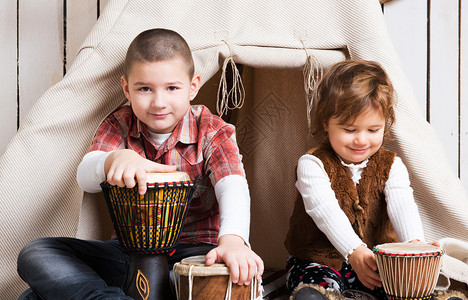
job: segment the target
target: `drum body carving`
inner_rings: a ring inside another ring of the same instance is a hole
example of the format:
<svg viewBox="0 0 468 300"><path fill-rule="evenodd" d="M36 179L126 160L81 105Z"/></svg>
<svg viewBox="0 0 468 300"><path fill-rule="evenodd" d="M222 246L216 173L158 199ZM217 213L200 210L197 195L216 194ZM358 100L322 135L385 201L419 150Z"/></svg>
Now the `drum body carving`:
<svg viewBox="0 0 468 300"><path fill-rule="evenodd" d="M104 181L101 185L117 237L121 244L130 255L130 264L127 277L127 285L126 294L135 299L172 299L173 297L170 286L170 280L167 259L167 255L176 245L179 238L193 193L195 187L189 176L183 172L175 172L171 173L147 173L147 191L145 195L140 195L137 187L129 188L113 186Z"/></svg>
<svg viewBox="0 0 468 300"><path fill-rule="evenodd" d="M444 250L438 247L426 244L418 243L389 243L376 246L373 249L376 259L379 272L384 289L390 299L430 299L438 279L442 261Z"/></svg>
<svg viewBox="0 0 468 300"><path fill-rule="evenodd" d="M240 286L231 282L230 273L230 269L224 264L216 263L210 266L205 266L205 256L194 256L183 259L180 263L174 265L173 271L176 278L176 292L178 300L187 300L226 299L245 300L262 299L261 283L255 279L248 285Z"/></svg>

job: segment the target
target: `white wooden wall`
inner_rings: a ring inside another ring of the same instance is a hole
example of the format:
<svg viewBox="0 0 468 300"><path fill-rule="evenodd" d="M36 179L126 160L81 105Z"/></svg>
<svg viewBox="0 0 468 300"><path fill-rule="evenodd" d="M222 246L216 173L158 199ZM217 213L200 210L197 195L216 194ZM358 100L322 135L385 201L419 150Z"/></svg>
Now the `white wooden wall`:
<svg viewBox="0 0 468 300"><path fill-rule="evenodd" d="M468 190L468 8L468 3L461 0L395 0L384 5L383 10L394 45L398 52L405 72L411 81L415 93L419 101L422 112L433 126L442 141L453 169L457 172ZM52 85L61 79L72 63L80 45L96 21L107 0L8 0L0 2L0 79L3 94L0 103L0 154L4 152L7 145L35 101Z"/></svg>
<svg viewBox="0 0 468 300"><path fill-rule="evenodd" d="M24 118L36 100L51 86L61 79L72 63L80 45L91 29L108 0L5 0L0 2L0 79L3 94L0 103L0 154L2 154Z"/></svg>
<svg viewBox="0 0 468 300"><path fill-rule="evenodd" d="M460 0L397 0L384 5L384 13L392 40L402 62L402 66L412 85L421 108L442 142L453 170L457 173L468 191L468 80L468 2Z"/></svg>

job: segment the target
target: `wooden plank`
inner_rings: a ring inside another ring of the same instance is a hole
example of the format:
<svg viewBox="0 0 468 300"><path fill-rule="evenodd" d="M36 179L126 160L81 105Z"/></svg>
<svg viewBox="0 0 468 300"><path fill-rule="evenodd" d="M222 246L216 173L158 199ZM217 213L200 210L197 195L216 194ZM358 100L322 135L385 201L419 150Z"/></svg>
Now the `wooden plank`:
<svg viewBox="0 0 468 300"><path fill-rule="evenodd" d="M3 26L0 26L0 67L0 81L2 84L2 99L0 103L0 155L3 153L8 143L16 132L17 126L17 64L16 59L17 53L17 25L16 21L17 13L17 1L0 1L0 16Z"/></svg>
<svg viewBox="0 0 468 300"><path fill-rule="evenodd" d="M458 87L458 71L459 67L458 54L458 8L459 0L431 0L430 15L430 53L429 70L430 76L429 80L430 122L441 140L446 152L450 164L456 173L459 169L459 155L458 151L459 135L459 110Z"/></svg>
<svg viewBox="0 0 468 300"><path fill-rule="evenodd" d="M67 7L66 26L66 68L69 69L73 62L79 50L82 43L96 22L98 14L98 2L95 0L82 0L78 1L74 0L66 0Z"/></svg>
<svg viewBox="0 0 468 300"><path fill-rule="evenodd" d="M460 52L460 78L459 82L460 86L460 118L461 122L460 147L460 177L463 185L468 192L468 3L462 2L460 9Z"/></svg>
<svg viewBox="0 0 468 300"><path fill-rule="evenodd" d="M62 78L64 66L63 61L63 52L64 46L63 31L64 27L63 18L63 0L37 0L33 1L25 0L19 0L19 89L20 103L19 113L20 123L32 106L46 90Z"/></svg>
<svg viewBox="0 0 468 300"><path fill-rule="evenodd" d="M427 102L427 1L393 1L384 5L384 15L393 44L402 64L403 71L410 82L422 113L426 116Z"/></svg>

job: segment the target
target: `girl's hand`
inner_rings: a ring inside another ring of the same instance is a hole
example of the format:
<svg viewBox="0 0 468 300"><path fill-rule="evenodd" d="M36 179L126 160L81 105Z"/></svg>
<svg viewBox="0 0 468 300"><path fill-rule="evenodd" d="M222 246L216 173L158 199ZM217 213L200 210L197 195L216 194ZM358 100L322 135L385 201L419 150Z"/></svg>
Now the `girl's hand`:
<svg viewBox="0 0 468 300"><path fill-rule="evenodd" d="M257 279L260 279L263 273L264 267L262 259L248 247L245 244L243 239L236 235L224 235L219 238L218 246L206 254L206 265L211 265L217 262L224 262L230 269L232 282L240 285L244 284L249 285L255 275Z"/></svg>
<svg viewBox="0 0 468 300"><path fill-rule="evenodd" d="M134 151L129 149L120 149L109 154L105 162L104 167L107 181L112 185L117 185L121 187L133 188L138 181L139 194L144 195L146 192L146 172L171 172L176 171L176 166L171 166L159 164L144 158Z"/></svg>
<svg viewBox="0 0 468 300"><path fill-rule="evenodd" d="M440 243L437 241L432 242L428 243L428 244L438 247L440 247ZM425 243L419 240L413 240L408 243Z"/></svg>
<svg viewBox="0 0 468 300"><path fill-rule="evenodd" d="M376 262L375 257L372 251L365 246L361 245L353 251L353 253L348 256L348 260L363 285L372 290L376 287L381 287L381 280L379 274L375 271L377 271L377 266Z"/></svg>

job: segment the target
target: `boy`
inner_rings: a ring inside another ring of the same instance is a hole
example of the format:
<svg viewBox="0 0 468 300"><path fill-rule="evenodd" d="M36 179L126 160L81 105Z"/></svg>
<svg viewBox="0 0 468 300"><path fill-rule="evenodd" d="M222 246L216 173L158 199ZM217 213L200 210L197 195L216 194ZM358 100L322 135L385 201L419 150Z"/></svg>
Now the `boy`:
<svg viewBox="0 0 468 300"><path fill-rule="evenodd" d="M239 284L249 284L254 276L260 278L263 271L263 261L248 246L250 207L249 191L235 138L235 128L209 112L205 106L191 106L190 101L194 99L200 87L201 76L194 73L194 64L188 44L178 33L164 29L152 29L139 34L130 45L126 56L121 84L130 106L124 106L107 117L99 128L88 153L78 167L77 180L82 189L88 192L101 192L99 183L105 180L114 185L133 187L138 183L140 194L146 193L146 172L168 172L180 170L189 174L191 178L201 177L174 255L168 258L171 265L184 257L195 255L206 254L206 263L210 265L217 261L224 261L231 269L232 282ZM46 238L31 242L21 251L18 261L18 273L29 284L35 293L45 299L80 299L97 298L128 299L122 288L129 257L116 240L106 241L85 241L67 238Z"/></svg>

